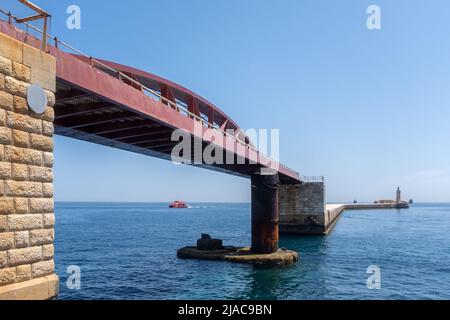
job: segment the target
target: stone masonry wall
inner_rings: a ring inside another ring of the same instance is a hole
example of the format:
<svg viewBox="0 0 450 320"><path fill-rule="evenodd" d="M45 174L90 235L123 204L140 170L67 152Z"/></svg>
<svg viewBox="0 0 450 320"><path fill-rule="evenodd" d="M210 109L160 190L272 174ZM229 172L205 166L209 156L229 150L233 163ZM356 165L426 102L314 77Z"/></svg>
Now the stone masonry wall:
<svg viewBox="0 0 450 320"><path fill-rule="evenodd" d="M55 222L53 192L53 148L54 95L56 78L55 71L55 59L50 56L0 33L0 299L46 299L56 296L58 279L54 272L54 228ZM28 107L26 99L27 90L30 84L39 84L46 90L49 106L42 115L34 114Z"/></svg>
<svg viewBox="0 0 450 320"><path fill-rule="evenodd" d="M325 186L323 182L303 182L305 183L294 185L281 185L279 189L279 200L280 222L281 225L285 224L306 225L315 225L323 227L327 224L325 213ZM284 230L283 226L280 230Z"/></svg>

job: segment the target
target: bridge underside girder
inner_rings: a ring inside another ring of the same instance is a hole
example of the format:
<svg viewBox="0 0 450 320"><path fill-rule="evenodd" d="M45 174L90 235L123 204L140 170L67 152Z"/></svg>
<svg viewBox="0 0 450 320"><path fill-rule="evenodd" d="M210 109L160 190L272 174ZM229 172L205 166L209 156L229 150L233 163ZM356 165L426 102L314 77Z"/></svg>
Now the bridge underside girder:
<svg viewBox="0 0 450 320"><path fill-rule="evenodd" d="M173 149L179 142L171 139L174 128L107 101L97 95L85 92L58 79L57 84L55 111L55 133L64 136L155 157L171 161L171 154ZM203 158L191 165L248 178L262 167L258 164L250 162L248 158L240 157L233 153L217 147L216 151L222 153L221 157L212 151L212 155L217 159L221 159L225 162L232 159L231 164L221 163L213 164L205 163ZM184 158L195 160L197 158L194 152L200 145L202 155L208 143L192 136L190 154L179 153Z"/></svg>
<svg viewBox="0 0 450 320"><path fill-rule="evenodd" d="M107 100L99 95L85 91L70 84L59 78L57 84L55 112L55 130L56 134L120 149L172 161L171 155L173 148L180 142L171 140L172 134L175 129L166 123L151 118ZM212 153L215 159L222 159L222 162L211 164L205 162L203 157L199 158L198 154L202 155L209 142L192 135L190 154L179 153L183 158L192 160L192 165L242 177L250 178L252 174L262 169L260 164L250 161L250 157L243 157L234 152L217 147ZM198 147L201 146L200 153L194 154ZM289 178L284 181L289 183ZM283 175L279 176L283 181Z"/></svg>
<svg viewBox="0 0 450 320"><path fill-rule="evenodd" d="M246 162L232 165L199 163L195 165L248 178L262 168L274 169L279 172L280 181L285 184L294 184L300 181L299 174L275 161L271 161L248 144L248 139L234 122L224 112L202 97L170 81L140 70L106 61L75 56L61 50L54 46L48 46L49 53L56 58L57 94L55 109L55 133L66 136L170 160L170 154L175 143L169 140L174 129L181 129L198 139L202 139L202 149L214 140L210 138L204 139L203 131L199 136L193 129L198 122L202 122L202 127L207 124L205 128L216 128L217 131L229 129L238 130L232 139L232 147L223 143L224 153L231 152L235 158L244 158ZM42 47L40 40L4 21L0 21L0 30L18 40L38 48ZM231 139L222 135L223 141ZM155 92L161 96L155 98ZM243 146L244 150L238 148Z"/></svg>

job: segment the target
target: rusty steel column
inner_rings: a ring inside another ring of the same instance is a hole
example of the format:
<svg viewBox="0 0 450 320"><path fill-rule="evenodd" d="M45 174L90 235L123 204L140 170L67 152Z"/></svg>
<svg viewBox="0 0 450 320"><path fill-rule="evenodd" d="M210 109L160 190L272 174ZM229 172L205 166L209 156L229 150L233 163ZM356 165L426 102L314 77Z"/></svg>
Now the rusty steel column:
<svg viewBox="0 0 450 320"><path fill-rule="evenodd" d="M279 232L279 211L278 196L279 178L278 173L271 175L263 175L259 173L254 173L251 178L251 186L252 190L251 195L252 202L251 206L252 214L252 252L258 254L273 253L278 250Z"/></svg>

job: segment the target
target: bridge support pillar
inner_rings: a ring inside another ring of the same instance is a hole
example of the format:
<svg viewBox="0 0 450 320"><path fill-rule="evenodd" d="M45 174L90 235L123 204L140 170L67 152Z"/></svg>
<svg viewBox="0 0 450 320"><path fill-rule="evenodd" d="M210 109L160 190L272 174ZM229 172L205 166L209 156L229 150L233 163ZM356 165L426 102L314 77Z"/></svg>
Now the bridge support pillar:
<svg viewBox="0 0 450 320"><path fill-rule="evenodd" d="M259 173L252 175L251 180L252 193L251 198L252 202L251 206L252 216L252 253L261 254L272 253L277 252L279 239L279 220L278 195L279 179L278 174L270 175L265 175Z"/></svg>
<svg viewBox="0 0 450 320"><path fill-rule="evenodd" d="M297 262L299 258L298 252L283 249L279 249L279 198L278 191L280 183L278 173L270 175L258 173L254 173L251 178L251 192L252 240L252 244L251 248L246 248L228 247L225 249L208 251L202 250L197 247L186 247L177 251L178 258L193 259L222 260L237 263L254 263L259 265L276 266L289 265Z"/></svg>
<svg viewBox="0 0 450 320"><path fill-rule="evenodd" d="M53 57L41 51L0 33L0 300L38 300L51 299L58 294L58 279L54 270L54 226L55 222L53 192L53 131L54 112L52 107L55 101L56 63ZM29 108L27 98L28 88L33 84L42 86L47 97L48 105L43 114L33 113Z"/></svg>

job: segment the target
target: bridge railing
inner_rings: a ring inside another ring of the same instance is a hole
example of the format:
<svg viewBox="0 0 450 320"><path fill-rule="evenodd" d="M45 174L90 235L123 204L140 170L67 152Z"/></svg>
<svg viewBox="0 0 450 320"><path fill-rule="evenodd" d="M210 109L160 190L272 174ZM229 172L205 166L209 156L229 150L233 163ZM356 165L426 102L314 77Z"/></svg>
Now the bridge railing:
<svg viewBox="0 0 450 320"><path fill-rule="evenodd" d="M301 175L300 178L300 179L302 182L311 183L324 183L325 181L325 177L323 176L305 176Z"/></svg>
<svg viewBox="0 0 450 320"><path fill-rule="evenodd" d="M262 155L271 161L278 162L279 166L291 171L291 169L259 151L256 147L229 133L219 128L213 123L211 123L205 119L189 111L187 107L174 102L166 98L156 91L146 86L117 69L113 68L85 53L79 50L54 36L43 31L37 27L27 22L17 22L18 18L12 14L0 8L0 13L1 13L8 17L9 23L12 23L13 19L16 23L25 25L27 27L26 31L28 34L28 29L31 29L38 33L46 39L53 40L55 48L64 47L72 52L89 60L91 66L103 72L107 71L108 75L115 75L119 80L127 82L136 88L140 88L141 91L148 96L158 99L179 112L185 114L192 119L199 121L204 126L220 132L224 137L229 138L248 149Z"/></svg>

